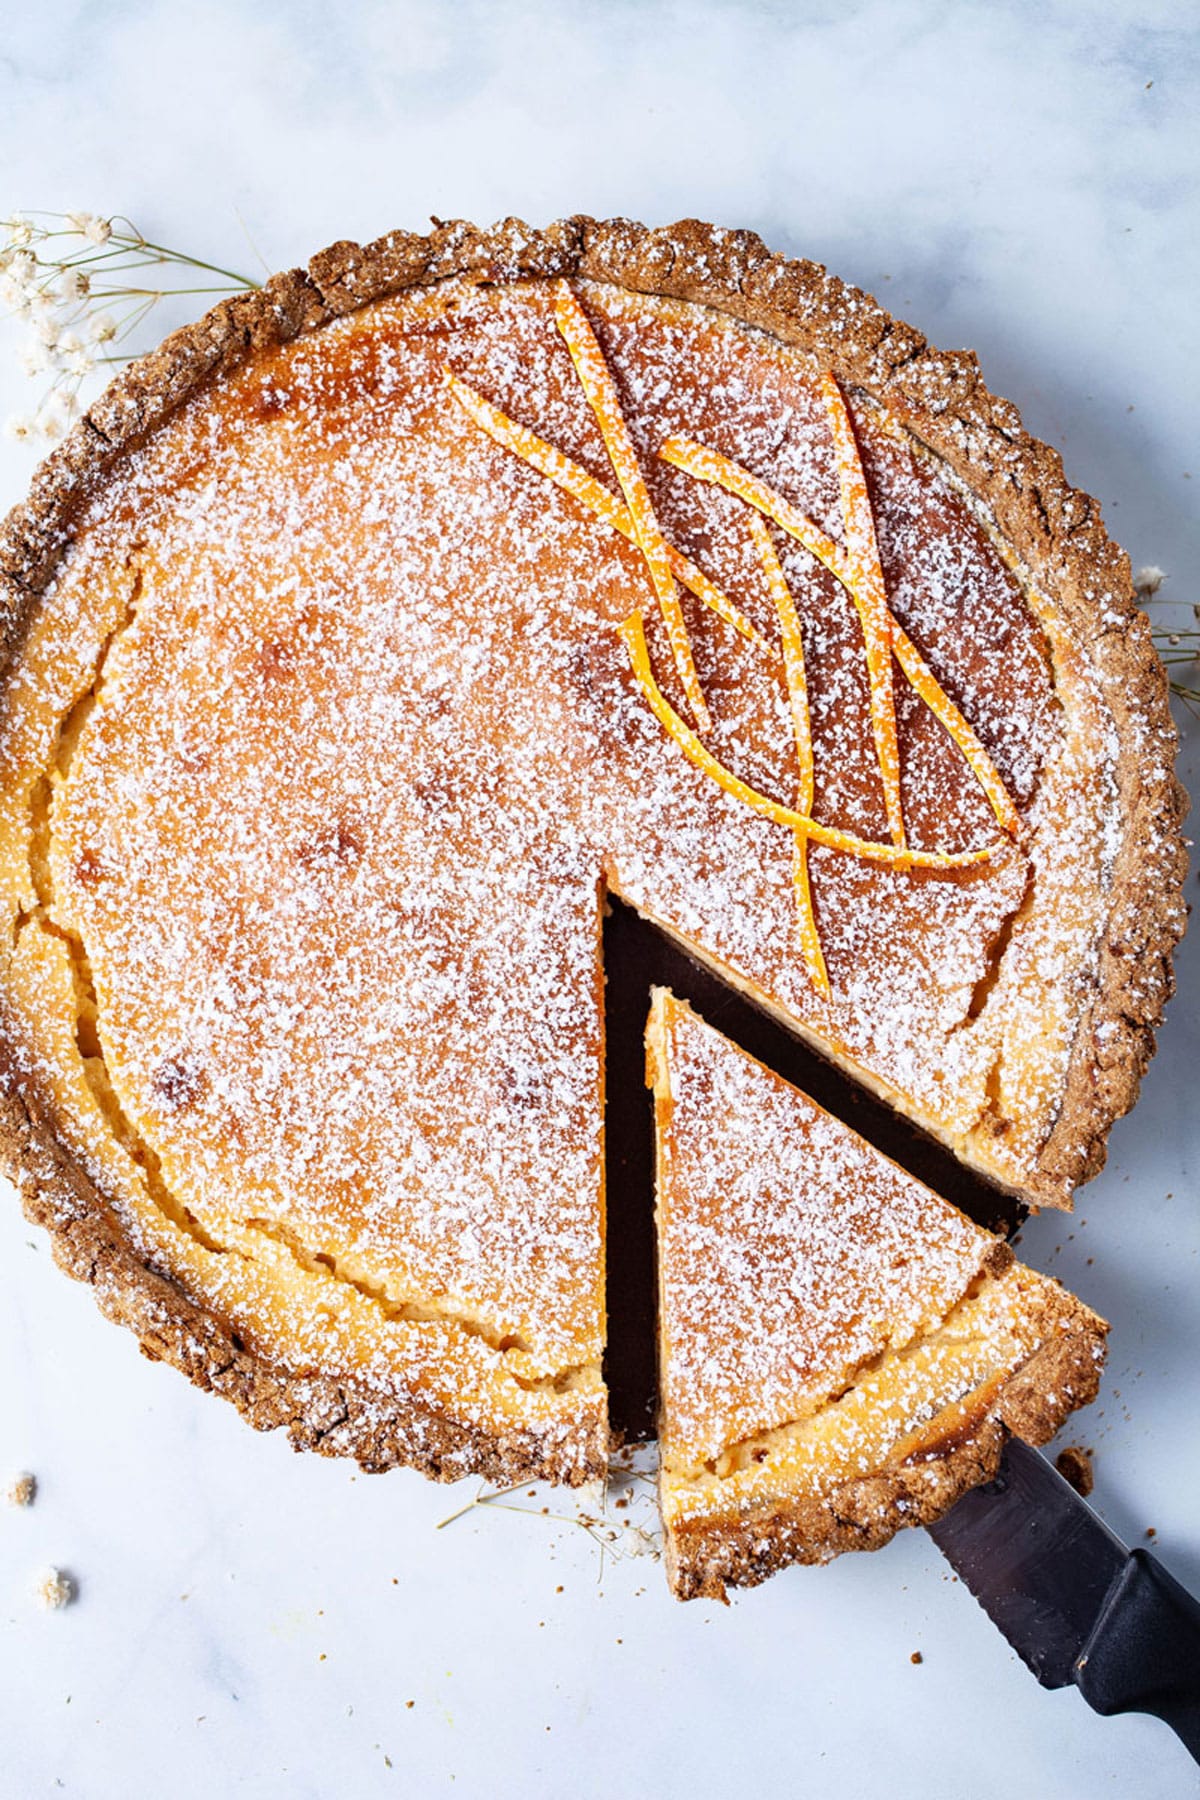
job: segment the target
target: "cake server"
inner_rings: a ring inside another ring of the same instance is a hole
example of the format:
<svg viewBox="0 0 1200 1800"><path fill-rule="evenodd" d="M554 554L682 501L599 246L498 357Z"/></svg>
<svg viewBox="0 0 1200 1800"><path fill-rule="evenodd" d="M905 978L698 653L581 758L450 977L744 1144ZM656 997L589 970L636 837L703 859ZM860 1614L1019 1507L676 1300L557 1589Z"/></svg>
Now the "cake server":
<svg viewBox="0 0 1200 1800"><path fill-rule="evenodd" d="M1056 1689L1073 1683L1100 1714L1140 1711L1155 1714L1174 1729L1195 1759L1200 1763L1200 1604L1144 1549L1129 1551L1044 1457L1017 1439L1008 1440L996 1479L966 1494L943 1518L927 1529L956 1572L1043 1686Z"/></svg>

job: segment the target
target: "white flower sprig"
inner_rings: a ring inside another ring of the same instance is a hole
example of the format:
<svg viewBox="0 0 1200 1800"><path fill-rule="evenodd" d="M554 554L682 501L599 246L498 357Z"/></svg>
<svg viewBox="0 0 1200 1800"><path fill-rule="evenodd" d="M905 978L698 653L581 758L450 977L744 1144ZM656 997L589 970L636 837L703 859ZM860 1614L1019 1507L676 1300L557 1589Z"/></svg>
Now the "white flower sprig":
<svg viewBox="0 0 1200 1800"><path fill-rule="evenodd" d="M1200 604L1191 604L1191 626L1152 621L1152 639L1160 657L1169 672L1171 692L1195 718L1200 719ZM1149 602L1179 606L1187 603L1159 598L1159 590L1168 578L1165 571L1151 564L1137 571L1133 579L1135 595L1145 608ZM1185 679L1179 679L1179 672L1185 672Z"/></svg>
<svg viewBox="0 0 1200 1800"><path fill-rule="evenodd" d="M52 442L62 437L81 410L83 385L138 353L130 339L156 304L167 295L215 295L257 288L255 280L146 239L127 218L81 212L17 214L0 221L0 316L23 323L28 328L18 356L26 376L42 384L38 401L28 413L8 418L5 433L18 440Z"/></svg>

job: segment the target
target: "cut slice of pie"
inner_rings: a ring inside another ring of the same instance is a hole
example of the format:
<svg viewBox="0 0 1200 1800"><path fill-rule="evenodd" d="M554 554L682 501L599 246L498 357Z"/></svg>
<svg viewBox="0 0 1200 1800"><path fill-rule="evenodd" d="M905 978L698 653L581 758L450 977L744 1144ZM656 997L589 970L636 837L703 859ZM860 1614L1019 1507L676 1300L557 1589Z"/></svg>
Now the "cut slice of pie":
<svg viewBox="0 0 1200 1800"><path fill-rule="evenodd" d="M790 1562L821 1562L845 1550L878 1548L902 1526L928 1522L994 1471L1006 1431L1040 1444L1096 1392L1108 1325L1059 1285L1019 1264L1005 1243L982 1230L796 1089L730 1042L664 989L656 991L647 1032L648 1078L655 1094L660 1288L660 1488L670 1582L678 1597L723 1597L726 1585L753 1585Z"/></svg>

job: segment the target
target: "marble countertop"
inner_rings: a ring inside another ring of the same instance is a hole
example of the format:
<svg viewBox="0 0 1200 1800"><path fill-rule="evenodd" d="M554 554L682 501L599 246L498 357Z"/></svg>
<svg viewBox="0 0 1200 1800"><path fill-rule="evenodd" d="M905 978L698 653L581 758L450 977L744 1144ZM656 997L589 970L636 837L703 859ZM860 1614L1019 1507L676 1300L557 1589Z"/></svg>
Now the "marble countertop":
<svg viewBox="0 0 1200 1800"><path fill-rule="evenodd" d="M1064 457L1135 561L1164 568L1162 618L1188 622L1196 581L1197 35L1188 5L887 3L459 4L218 0L203 9L132 0L83 7L52 3L8 11L0 54L0 207L125 211L144 231L219 262L291 264L330 240L443 217L626 213L655 223L690 214L757 229L774 247L820 259L947 346L974 345L989 380ZM0 1796L292 1796L476 1795L751 1792L960 1800L1020 1795L1177 1797L1195 1792L1195 1770L1165 1727L1141 1716L1101 1721L1076 1696L1041 1691L918 1531L882 1552L784 1575L731 1606L677 1605L629 1529L597 1542L558 1494L466 1510L478 1484L441 1490L406 1472L373 1479L250 1432L230 1410L153 1365L66 1280L6 1189L0 1196L0 1482L24 1467L40 1477L36 1506L0 1510ZM1194 1184L1200 1147L1200 940L1180 955L1180 987L1138 1110L1114 1130L1108 1170L1080 1194L1074 1217L1044 1216L1026 1227L1022 1250L1114 1321L1102 1397L1065 1435L1095 1448L1096 1504L1113 1526L1199 1589L1200 1228ZM74 1573L79 1599L60 1613L39 1609L31 1583L48 1563ZM28 406L11 327L0 326L0 415ZM33 457L8 441L0 451L0 508L24 491ZM1188 731L1182 772L1197 776L1198 736Z"/></svg>

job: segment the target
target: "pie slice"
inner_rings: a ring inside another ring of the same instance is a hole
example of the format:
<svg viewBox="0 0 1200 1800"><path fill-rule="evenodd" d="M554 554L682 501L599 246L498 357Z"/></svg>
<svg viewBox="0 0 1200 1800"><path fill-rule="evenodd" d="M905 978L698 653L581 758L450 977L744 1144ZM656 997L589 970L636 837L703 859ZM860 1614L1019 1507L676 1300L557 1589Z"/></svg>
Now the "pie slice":
<svg viewBox="0 0 1200 1800"><path fill-rule="evenodd" d="M927 1523L995 1469L1006 1431L1040 1445L1096 1393L1108 1326L1058 1284L1016 1263L1011 1251L713 1028L666 990L657 989L647 1029L648 1079L655 1092L660 1290L660 1490L670 1584L679 1598L724 1597L726 1586L754 1585L790 1562L822 1562L845 1550L877 1548L904 1525Z"/></svg>

